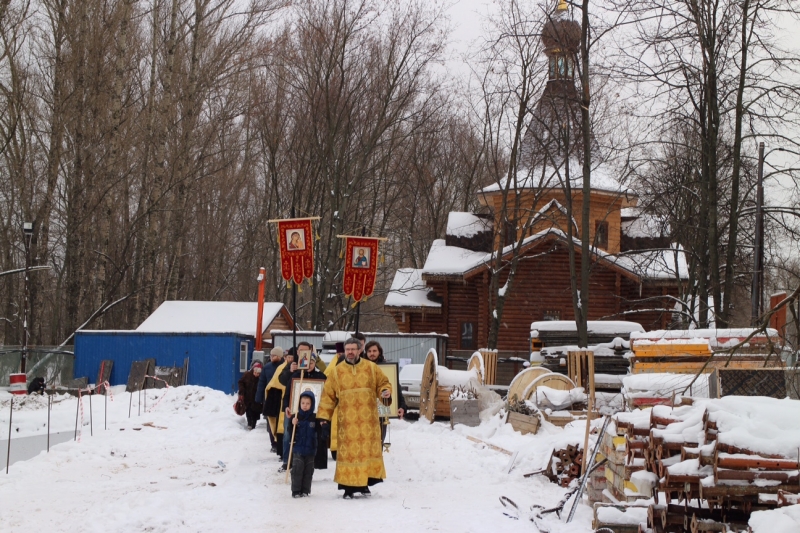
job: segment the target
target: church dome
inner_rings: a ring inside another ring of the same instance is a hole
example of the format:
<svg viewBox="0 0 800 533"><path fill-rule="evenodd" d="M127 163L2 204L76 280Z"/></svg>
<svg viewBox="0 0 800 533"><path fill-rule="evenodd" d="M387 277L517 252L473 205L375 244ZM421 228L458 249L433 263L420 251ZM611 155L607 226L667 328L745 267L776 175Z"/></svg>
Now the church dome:
<svg viewBox="0 0 800 533"><path fill-rule="evenodd" d="M573 53L577 53L580 44L581 34L581 27L577 22L564 16L565 12L558 11L546 22L542 30L542 41L545 53L563 51L567 51Z"/></svg>

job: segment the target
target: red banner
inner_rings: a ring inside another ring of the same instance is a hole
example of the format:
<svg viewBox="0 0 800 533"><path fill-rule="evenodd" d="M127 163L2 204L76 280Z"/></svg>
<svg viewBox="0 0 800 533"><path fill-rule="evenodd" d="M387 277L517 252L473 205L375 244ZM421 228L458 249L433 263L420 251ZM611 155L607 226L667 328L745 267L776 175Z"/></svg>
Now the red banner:
<svg viewBox="0 0 800 533"><path fill-rule="evenodd" d="M289 219L278 221L278 229L280 249L282 277L287 281L292 280L299 285L307 278L311 279L314 271L313 244L313 238L312 217L302 219Z"/></svg>
<svg viewBox="0 0 800 533"><path fill-rule="evenodd" d="M380 238L360 237L345 237L345 264L343 286L345 296L351 296L357 302L373 294L377 275L378 253Z"/></svg>

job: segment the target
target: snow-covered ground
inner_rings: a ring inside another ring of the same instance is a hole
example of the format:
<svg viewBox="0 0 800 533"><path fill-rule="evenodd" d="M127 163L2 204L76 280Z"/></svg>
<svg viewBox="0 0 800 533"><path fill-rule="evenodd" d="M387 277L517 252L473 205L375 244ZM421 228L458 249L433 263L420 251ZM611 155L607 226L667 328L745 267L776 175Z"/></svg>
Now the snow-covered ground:
<svg viewBox="0 0 800 533"><path fill-rule="evenodd" d="M374 488L372 497L343 501L332 480L336 462L330 461L328 470L316 470L310 499L292 499L277 457L271 454L263 420L252 433L245 430L245 421L233 413L234 397L207 388L188 386L165 391L149 391L147 411L138 416L137 395L132 398L132 416L128 418L130 395L121 387L113 388L114 400L108 402L108 430L103 430L104 410L103 397L92 398L93 436L90 436L89 404L85 397L80 441L59 444L30 459L11 463L9 473L0 472L0 532L44 531L153 532L292 531L471 532L499 531L536 533L538 528L527 519L530 505L554 506L566 491L541 476L522 476L544 467L554 446L582 443L585 425L563 430L545 423L536 436L517 434L496 415L475 428L437 423L393 421L390 432L391 448L386 458L387 480ZM25 397L21 406L15 401L12 429L12 452L17 439L47 434L46 398ZM51 414L51 431L74 431L78 401L66 396L57 398ZM549 514L544 524L553 533L591 531L591 509L582 503L570 525ZM10 395L0 391L0 439L7 439ZM513 470L508 474L509 456L465 438L469 435L518 454ZM506 516L498 498L508 496L522 509L518 521Z"/></svg>

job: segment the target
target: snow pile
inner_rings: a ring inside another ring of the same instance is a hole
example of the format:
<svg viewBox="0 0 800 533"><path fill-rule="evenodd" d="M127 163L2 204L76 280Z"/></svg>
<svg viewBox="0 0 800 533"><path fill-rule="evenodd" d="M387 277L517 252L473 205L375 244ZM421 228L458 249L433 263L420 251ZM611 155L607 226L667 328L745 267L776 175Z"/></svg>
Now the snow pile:
<svg viewBox="0 0 800 533"><path fill-rule="evenodd" d="M636 332L644 333L644 329L639 323L626 321L588 321L587 329L590 334L603 335L611 335L626 334L632 338ZM531 338L539 338L539 332L577 332L577 327L575 321L561 320L556 321L536 321L531 323Z"/></svg>
<svg viewBox="0 0 800 533"><path fill-rule="evenodd" d="M757 511L753 512L748 523L753 533L797 533L800 529L800 505L792 505L786 507L765 511Z"/></svg>
<svg viewBox="0 0 800 533"><path fill-rule="evenodd" d="M582 403L587 401L587 395L582 387L578 387L567 391L563 390L559 390L544 386L537 386L533 400L540 409L550 409L556 411L558 410L569 409L576 403ZM526 390L523 394L523 397L528 397L530 391Z"/></svg>
<svg viewBox="0 0 800 533"><path fill-rule="evenodd" d="M478 382L478 377L475 369L467 370L453 370L443 366L437 366L437 381L439 386L448 387L468 386L470 385L477 386Z"/></svg>
<svg viewBox="0 0 800 533"><path fill-rule="evenodd" d="M719 442L765 455L778 455L797 460L800 443L800 426L796 422L800 417L800 402L792 399L778 399L763 397L728 396L718 399L698 402L698 409L708 409L709 419L717 424Z"/></svg>
<svg viewBox="0 0 800 533"><path fill-rule="evenodd" d="M647 523L647 513L648 509L645 507L626 507L604 506L597 508L597 519L599 523L606 524L637 526L641 523Z"/></svg>
<svg viewBox="0 0 800 533"><path fill-rule="evenodd" d="M709 393L708 374L703 374L697 377L693 374L653 373L627 375L623 379L623 394L631 398L668 398L684 394L694 397L708 398Z"/></svg>

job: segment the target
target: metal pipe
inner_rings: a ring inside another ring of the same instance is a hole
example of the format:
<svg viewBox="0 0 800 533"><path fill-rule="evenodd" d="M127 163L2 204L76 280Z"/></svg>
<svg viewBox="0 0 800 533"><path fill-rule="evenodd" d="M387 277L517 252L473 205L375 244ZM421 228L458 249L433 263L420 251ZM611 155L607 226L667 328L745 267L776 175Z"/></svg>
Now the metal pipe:
<svg viewBox="0 0 800 533"><path fill-rule="evenodd" d="M81 401L80 392L79 390L77 398L76 413L75 430L74 437L74 441L78 440L77 439L78 421L78 416L80 409L80 403Z"/></svg>
<svg viewBox="0 0 800 533"><path fill-rule="evenodd" d="M93 392L92 390L89 394L90 412L90 436L93 436L93 419L92 400Z"/></svg>
<svg viewBox="0 0 800 533"><path fill-rule="evenodd" d="M48 394L48 411L47 434L47 451L49 454L50 442L50 422L51 418L52 398L52 394Z"/></svg>
<svg viewBox="0 0 800 533"><path fill-rule="evenodd" d="M10 458L11 436L12 427L13 409L13 395L10 399L10 408L9 425L7 447L7 459L6 472L8 475L8 471L10 463Z"/></svg>
<svg viewBox="0 0 800 533"><path fill-rule="evenodd" d="M28 231L27 222L24 228L24 238L26 258L25 261L24 288L23 317L23 342L20 366L20 373L26 373L26 368L28 345L28 321L29 299L30 256L30 238L31 234Z"/></svg>
<svg viewBox="0 0 800 533"><path fill-rule="evenodd" d="M763 177L764 155L764 142L759 142L756 199L756 213L754 247L754 264L751 294L751 325L757 326L763 307L763 257L764 253L763 236Z"/></svg>
<svg viewBox="0 0 800 533"><path fill-rule="evenodd" d="M611 419L611 415L607 415L605 419L594 448L592 455L589 459L589 462L587 468L584 472L575 500L569 514L566 522L570 523L582 496L585 486L587 480L594 468L594 463L595 459L608 425ZM584 449L584 453L586 453L586 449Z"/></svg>

